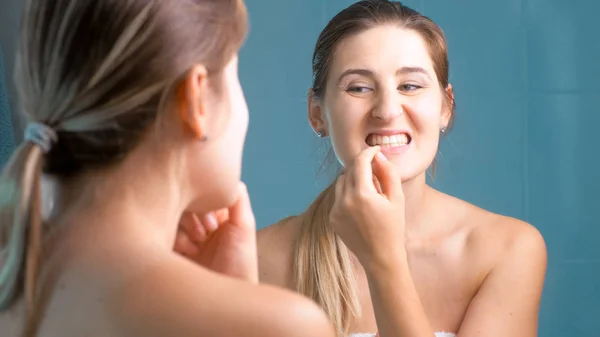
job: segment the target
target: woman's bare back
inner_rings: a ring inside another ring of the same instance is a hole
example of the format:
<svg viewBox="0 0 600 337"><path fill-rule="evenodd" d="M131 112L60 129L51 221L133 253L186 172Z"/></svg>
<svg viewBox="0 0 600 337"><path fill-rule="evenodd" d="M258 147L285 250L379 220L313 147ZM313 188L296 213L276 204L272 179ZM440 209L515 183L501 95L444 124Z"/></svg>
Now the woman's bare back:
<svg viewBox="0 0 600 337"><path fill-rule="evenodd" d="M65 259L66 253L61 260L58 256L44 268L44 287L39 290L40 298L47 298L46 304L38 307L41 317L37 337L81 337L188 336L293 336L296 331L299 337L312 330L311 334L317 336L333 336L332 328L324 315L316 305L302 297L275 287L257 285L211 272L175 253L161 250L154 246L132 245L128 247L107 247L80 252ZM26 310L22 300L10 310L0 315L0 330L10 333L2 336L13 337L21 336ZM307 320L313 322L309 328L304 325Z"/></svg>

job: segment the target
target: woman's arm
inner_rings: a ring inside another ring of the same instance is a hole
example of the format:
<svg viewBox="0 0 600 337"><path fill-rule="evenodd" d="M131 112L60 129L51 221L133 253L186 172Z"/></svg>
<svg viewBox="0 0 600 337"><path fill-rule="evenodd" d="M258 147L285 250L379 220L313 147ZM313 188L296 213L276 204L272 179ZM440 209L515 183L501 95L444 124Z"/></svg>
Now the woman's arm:
<svg viewBox="0 0 600 337"><path fill-rule="evenodd" d="M522 337L532 337L537 336L538 316L547 263L546 245L542 236L536 228L524 223L513 235L513 240L506 250L499 264L493 268L470 304L458 334L462 337L486 336L493 337L503 337L507 336Z"/></svg>
<svg viewBox="0 0 600 337"><path fill-rule="evenodd" d="M365 269L366 273L378 330L377 337L432 337L434 332L423 308L411 275L406 254L397 254L394 258L390 258L386 264L374 265L370 269Z"/></svg>
<svg viewBox="0 0 600 337"><path fill-rule="evenodd" d="M191 337L209 336L220 337L238 336L259 337L303 337L312 336L334 337L334 332L325 315L315 304L301 296L275 287L257 285L211 272L173 253L173 256L130 282L122 294L117 316L125 319L120 325L126 327L123 336L161 337L166 336Z"/></svg>
<svg viewBox="0 0 600 337"><path fill-rule="evenodd" d="M507 247L499 263L491 271L471 302L458 332L459 337L503 337L507 336L522 337L537 337L538 314L546 267L546 247L541 234L531 225L520 223L513 234L514 238ZM397 253L395 259L389 259L390 263L367 270L367 274L380 337L432 337L434 333L421 304L409 270L406 257ZM507 221L518 221L511 219Z"/></svg>

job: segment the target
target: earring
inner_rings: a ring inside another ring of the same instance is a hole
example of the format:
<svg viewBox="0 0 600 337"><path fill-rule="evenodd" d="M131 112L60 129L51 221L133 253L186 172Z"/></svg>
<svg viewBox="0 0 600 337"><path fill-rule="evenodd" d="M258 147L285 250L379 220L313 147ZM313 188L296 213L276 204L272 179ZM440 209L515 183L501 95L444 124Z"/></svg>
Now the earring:
<svg viewBox="0 0 600 337"><path fill-rule="evenodd" d="M447 130L447 127L445 126L443 126L440 128L440 132L443 134L445 134Z"/></svg>
<svg viewBox="0 0 600 337"><path fill-rule="evenodd" d="M325 131L322 129L321 129L317 132L317 136L320 138L326 137L325 136Z"/></svg>

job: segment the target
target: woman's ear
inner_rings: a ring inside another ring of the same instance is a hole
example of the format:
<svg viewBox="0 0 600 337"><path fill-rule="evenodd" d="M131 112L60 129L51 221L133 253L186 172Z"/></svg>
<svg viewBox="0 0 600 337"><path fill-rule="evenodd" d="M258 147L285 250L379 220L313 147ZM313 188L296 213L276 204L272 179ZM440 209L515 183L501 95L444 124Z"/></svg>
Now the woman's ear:
<svg viewBox="0 0 600 337"><path fill-rule="evenodd" d="M207 132L207 121L206 106L208 90L207 91L208 71L203 65L198 65L191 69L183 80L178 89L177 95L179 111L179 115L183 124L184 128L191 132L196 138L205 139Z"/></svg>
<svg viewBox="0 0 600 337"><path fill-rule="evenodd" d="M321 100L315 96L313 91L314 90L310 89L308 95L308 108L307 106L309 124L317 135L319 135L319 137L323 137L327 136L327 125L322 106Z"/></svg>
<svg viewBox="0 0 600 337"><path fill-rule="evenodd" d="M445 89L445 93L447 101L447 104L445 104L441 115L440 126L443 127L448 128L454 113L454 109L455 103L453 89L452 85L448 83L448 85Z"/></svg>

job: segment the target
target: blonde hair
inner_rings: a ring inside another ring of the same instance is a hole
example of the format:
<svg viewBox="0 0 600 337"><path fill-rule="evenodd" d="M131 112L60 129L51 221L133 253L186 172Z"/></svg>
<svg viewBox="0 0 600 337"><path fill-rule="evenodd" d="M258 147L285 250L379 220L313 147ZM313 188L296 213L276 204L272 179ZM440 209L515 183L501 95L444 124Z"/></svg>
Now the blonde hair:
<svg viewBox="0 0 600 337"><path fill-rule="evenodd" d="M325 311L334 325L338 336L342 337L347 334L352 319L358 318L361 314L352 256L348 249L330 227L329 214L336 196L333 183L318 196L305 213L301 230L295 241L294 258L294 280L297 290L317 302ZM427 44L441 90L446 89L449 84L447 51L445 38L441 29L430 19L396 1L376 0L367 0L355 3L338 13L326 26L317 40L313 57L313 83L311 93L314 99L323 101L330 67L336 48L343 39L379 25L394 25L418 32ZM454 99L447 94L445 101L452 111L451 123L453 119Z"/></svg>
<svg viewBox="0 0 600 337"><path fill-rule="evenodd" d="M168 101L174 94L176 86L192 67L201 63L209 69L209 77L218 74L238 50L247 32L246 11L242 0L28 0L25 7L15 68L15 81L22 109L29 121L46 125L57 133L57 141L46 154L39 145L26 141L18 146L0 177L0 310L8 310L20 296L24 286L29 323L32 319L36 299L37 277L43 244L40 188L42 172L65 180L118 163L138 144L146 130L158 120Z"/></svg>
<svg viewBox="0 0 600 337"><path fill-rule="evenodd" d="M342 241L333 231L329 225L329 214L335 198L335 185L331 183L316 199L311 205L302 219L301 229L294 246L294 280L297 291L317 302L324 310L340 336L345 335L349 327L350 317L358 317L360 313L360 304L358 300L356 283L351 254Z"/></svg>

